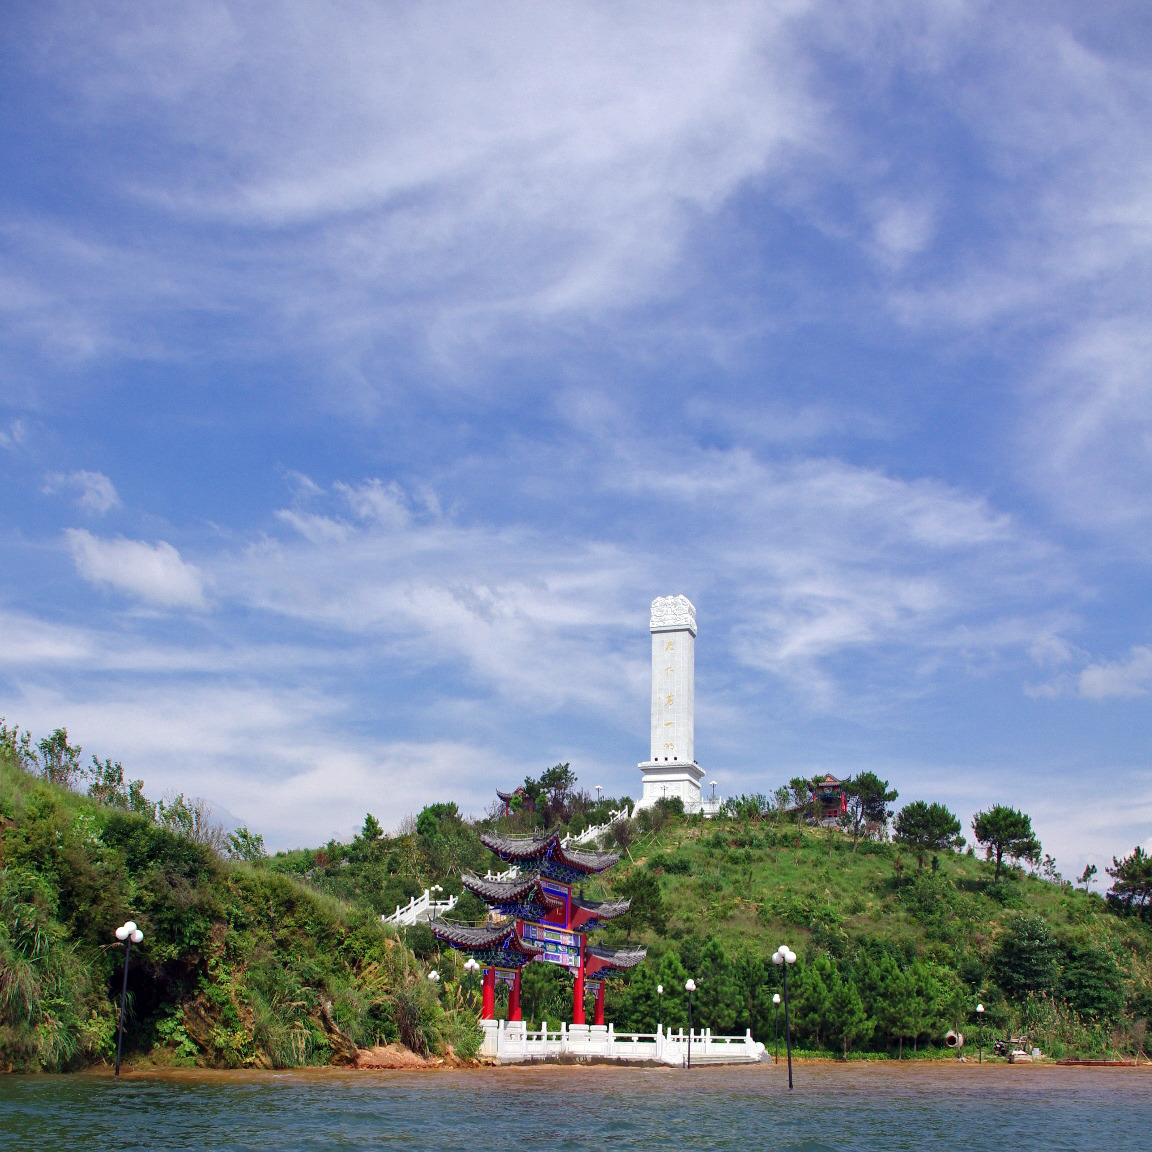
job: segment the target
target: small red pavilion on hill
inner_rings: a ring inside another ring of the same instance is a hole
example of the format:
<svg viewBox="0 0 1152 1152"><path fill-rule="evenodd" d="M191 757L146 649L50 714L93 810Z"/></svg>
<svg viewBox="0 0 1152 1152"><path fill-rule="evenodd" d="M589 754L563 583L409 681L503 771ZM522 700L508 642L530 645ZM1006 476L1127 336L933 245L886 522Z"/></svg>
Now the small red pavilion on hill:
<svg viewBox="0 0 1152 1152"><path fill-rule="evenodd" d="M486 925L466 926L432 920L430 927L437 938L454 948L470 952L484 968L482 1019L492 1019L495 1014L495 986L498 978L510 983L508 1020L520 1020L521 968L534 959L566 968L574 977L572 1024L585 1024L584 1000L587 980L594 985L596 996L593 1024L604 1024L604 981L613 973L632 968L646 957L646 949L614 950L587 945L587 935L602 924L626 913L630 900L588 901L572 890L586 877L604 872L618 862L619 854L582 852L564 846L559 830L537 836L517 837L482 834L480 840L504 862L514 865L519 874L508 879L490 880L467 874L462 878L464 887L484 900L491 910Z"/></svg>

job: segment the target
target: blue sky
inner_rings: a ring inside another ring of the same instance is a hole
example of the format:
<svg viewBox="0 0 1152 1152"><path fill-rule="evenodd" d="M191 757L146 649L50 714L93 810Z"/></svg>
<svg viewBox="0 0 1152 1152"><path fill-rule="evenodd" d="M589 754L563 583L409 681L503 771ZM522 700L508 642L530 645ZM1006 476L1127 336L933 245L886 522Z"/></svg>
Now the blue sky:
<svg viewBox="0 0 1152 1152"><path fill-rule="evenodd" d="M568 759L584 784L636 795L647 746L648 602L681 591L698 605L697 756L723 793L771 789L797 773L879 771L908 799L943 799L965 818L993 802L1023 806L1066 876L1152 841L1152 541L1152 9L1142 3L661 3L656 4L11 4L0 37L0 713L39 734L63 724L88 752L118 758L150 791L204 795L282 847L348 836L370 809L387 824L445 797L479 813L500 787Z"/></svg>

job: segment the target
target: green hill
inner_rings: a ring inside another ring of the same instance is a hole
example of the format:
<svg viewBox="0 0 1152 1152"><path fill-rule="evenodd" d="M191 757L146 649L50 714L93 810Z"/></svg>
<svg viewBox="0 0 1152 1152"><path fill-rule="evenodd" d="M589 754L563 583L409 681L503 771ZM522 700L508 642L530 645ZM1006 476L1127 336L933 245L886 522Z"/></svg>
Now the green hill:
<svg viewBox="0 0 1152 1152"><path fill-rule="evenodd" d="M798 1040L809 1048L897 1053L909 1046L939 1046L950 1027L975 1040L975 1004L984 1003L988 1032L1023 1034L1055 1056L1141 1052L1152 1004L1152 927L1135 917L1119 915L1099 896L1007 867L996 880L993 865L969 853L942 851L923 866L892 842L863 841L853 850L851 838L834 829L802 827L782 815L778 820L676 819L632 844L612 881L613 889L641 896L636 924L612 928L614 936L628 929L649 945L651 962L611 999L618 1021L637 1026L652 1013L655 983L679 990L688 974L699 984L696 1015L717 1030L740 1031L750 1025L760 1040L773 1036L772 992L779 990L780 971L769 960L778 945L786 942L801 957L790 977Z"/></svg>
<svg viewBox="0 0 1152 1152"><path fill-rule="evenodd" d="M784 812L764 814L757 805L745 805L745 818L685 818L668 809L618 827L624 857L612 871L585 886L588 897L629 894L634 909L602 934L605 943L642 942L649 948L649 962L608 986L607 1013L620 1029L650 1031L657 1024L686 1025L685 978L695 978L694 1023L728 1034L751 1027L758 1040L772 1041L776 1025L772 998L781 976L769 957L785 942L801 956L792 976L795 1038L807 1050L899 1055L940 1048L950 1027L976 1041L975 1004L984 1003L986 1034L1025 1035L1051 1055L1091 1057L1142 1052L1152 1001L1152 926L1089 892L1006 865L997 879L995 865L968 852L942 851L918 858L888 839L854 841L836 828L813 827ZM460 894L460 871L501 867L450 803L428 807L408 833L273 857L267 867L295 872L320 888L386 911L436 882L449 894ZM558 824L581 828L598 821L616 801L593 802L581 793L562 787L536 796L535 809L496 815L480 823L512 834ZM523 1009L532 1024L571 1018L571 981L551 966L532 965L524 971ZM410 929L406 937L418 954L450 974L459 974L454 954L440 955L430 931ZM482 917L484 906L466 893L452 916L462 920Z"/></svg>
<svg viewBox="0 0 1152 1152"><path fill-rule="evenodd" d="M112 941L111 928L131 916L146 932L130 974L129 1052L155 1061L279 1067L350 1059L355 1047L398 1040L417 1051L474 1050L478 996L455 953L442 953L426 925L391 934L379 917L432 884L461 895L460 874L497 865L477 835L482 826L515 833L558 824L577 830L602 821L617 800L591 801L562 764L532 782L518 810L472 823L451 803L431 805L400 833L388 837L370 815L352 841L265 857L258 837L243 831L227 840L182 801L153 807L115 765L95 762L85 777L48 738L35 749L3 728L0 757L0 1067L67 1068L111 1056L122 950ZM886 839L854 840L837 829L807 825L795 812L737 804L742 816L705 820L662 808L615 826L622 862L586 886L587 897L628 894L633 909L603 933L604 943L643 942L649 961L608 985L607 1013L621 1031L687 1025L684 979L694 977L693 1024L722 1033L752 1031L770 1045L778 1025L772 998L782 975L769 956L783 942L800 955L789 975L794 1039L803 1051L894 1056L938 1052L949 1027L976 1041L974 1005L986 1005L986 1034L1027 1035L1050 1055L1094 1057L1144 1052L1152 1001L1152 926L1135 911L1060 881L1051 867L1048 879L948 849L918 857ZM572 981L551 965L525 968L522 1005L531 1025L570 1018ZM465 892L452 917L478 920L487 909ZM424 977L433 966L444 976L438 987Z"/></svg>

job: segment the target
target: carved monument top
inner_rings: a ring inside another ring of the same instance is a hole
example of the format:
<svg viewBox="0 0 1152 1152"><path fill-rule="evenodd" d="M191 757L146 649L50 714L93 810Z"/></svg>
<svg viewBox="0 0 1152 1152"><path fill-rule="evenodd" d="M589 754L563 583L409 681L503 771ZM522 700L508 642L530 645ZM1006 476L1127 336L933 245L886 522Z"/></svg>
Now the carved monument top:
<svg viewBox="0 0 1152 1152"><path fill-rule="evenodd" d="M651 604L650 632L657 632L689 630L694 637L697 632L695 607L684 595L657 597Z"/></svg>

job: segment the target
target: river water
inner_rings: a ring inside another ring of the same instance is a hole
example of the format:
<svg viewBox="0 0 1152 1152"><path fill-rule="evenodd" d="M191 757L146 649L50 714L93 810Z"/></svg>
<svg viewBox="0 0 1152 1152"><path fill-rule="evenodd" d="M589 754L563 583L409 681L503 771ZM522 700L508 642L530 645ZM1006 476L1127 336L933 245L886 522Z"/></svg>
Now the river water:
<svg viewBox="0 0 1152 1152"><path fill-rule="evenodd" d="M114 1149L409 1150L548 1152L573 1149L638 1150L772 1149L787 1152L914 1149L1079 1152L1152 1152L1152 1070L957 1064L804 1065L796 1067L796 1089L788 1094L784 1066L649 1070L602 1067L503 1068L460 1071L127 1074L118 1081L105 1074L0 1078L0 1148L54 1152Z"/></svg>

